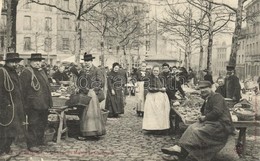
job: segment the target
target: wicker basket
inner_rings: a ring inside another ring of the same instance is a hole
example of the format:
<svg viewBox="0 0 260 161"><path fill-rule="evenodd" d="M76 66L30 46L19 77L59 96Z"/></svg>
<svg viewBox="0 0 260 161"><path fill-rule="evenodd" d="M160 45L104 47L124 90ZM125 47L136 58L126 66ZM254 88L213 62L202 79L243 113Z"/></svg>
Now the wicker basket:
<svg viewBox="0 0 260 161"><path fill-rule="evenodd" d="M101 112L102 115L101 115L103 123L104 123L105 126L106 124L109 112L108 110L104 109L102 109Z"/></svg>
<svg viewBox="0 0 260 161"><path fill-rule="evenodd" d="M66 103L68 99L56 97L52 97L53 105L53 107L57 107L66 106Z"/></svg>
<svg viewBox="0 0 260 161"><path fill-rule="evenodd" d="M54 128L50 128L46 130L44 134L44 143L49 143L47 142L53 141L54 136L56 132L56 130Z"/></svg>
<svg viewBox="0 0 260 161"><path fill-rule="evenodd" d="M254 112L250 113L252 112L248 113L243 113L238 111L234 111L235 115L238 117L238 121L254 121L255 119L255 113Z"/></svg>

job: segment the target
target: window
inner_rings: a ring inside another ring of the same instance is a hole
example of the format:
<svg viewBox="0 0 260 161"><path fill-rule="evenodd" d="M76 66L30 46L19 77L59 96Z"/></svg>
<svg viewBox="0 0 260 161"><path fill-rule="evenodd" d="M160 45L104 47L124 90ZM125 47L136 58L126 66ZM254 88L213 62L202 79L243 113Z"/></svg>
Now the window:
<svg viewBox="0 0 260 161"><path fill-rule="evenodd" d="M52 11L52 7L45 5L45 11ZM48 4L51 4L51 0L46 0L47 5Z"/></svg>
<svg viewBox="0 0 260 161"><path fill-rule="evenodd" d="M29 16L24 16L24 21L23 25L24 23L23 28L25 30L31 30L31 17Z"/></svg>
<svg viewBox="0 0 260 161"><path fill-rule="evenodd" d="M47 31L51 31L52 29L52 18L48 17L46 17L45 20L45 30Z"/></svg>
<svg viewBox="0 0 260 161"><path fill-rule="evenodd" d="M4 48L4 36L0 36L0 48Z"/></svg>
<svg viewBox="0 0 260 161"><path fill-rule="evenodd" d="M150 51L150 41L146 40L146 51Z"/></svg>
<svg viewBox="0 0 260 161"><path fill-rule="evenodd" d="M63 38L63 42L62 49L65 50L69 50L69 38Z"/></svg>
<svg viewBox="0 0 260 161"><path fill-rule="evenodd" d="M64 9L69 10L69 0L64 0Z"/></svg>
<svg viewBox="0 0 260 161"><path fill-rule="evenodd" d="M52 39L50 38L45 38L45 44L44 51L49 52L52 50Z"/></svg>
<svg viewBox="0 0 260 161"><path fill-rule="evenodd" d="M30 9L30 7L29 0L24 0L24 3L23 8L26 9Z"/></svg>
<svg viewBox="0 0 260 161"><path fill-rule="evenodd" d="M63 18L63 29L66 30L70 29L69 22L69 18Z"/></svg>
<svg viewBox="0 0 260 161"><path fill-rule="evenodd" d="M31 38L29 37L24 37L24 51L30 51L31 49Z"/></svg>

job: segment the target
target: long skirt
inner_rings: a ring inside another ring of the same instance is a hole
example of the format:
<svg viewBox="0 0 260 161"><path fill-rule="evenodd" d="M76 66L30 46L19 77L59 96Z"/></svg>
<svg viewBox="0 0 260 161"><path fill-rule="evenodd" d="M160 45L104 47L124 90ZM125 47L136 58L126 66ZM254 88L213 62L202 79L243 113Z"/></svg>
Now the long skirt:
<svg viewBox="0 0 260 161"><path fill-rule="evenodd" d="M124 114L124 97L123 93L124 95L122 88L119 88L115 90L115 95L112 95L111 91L108 90L107 93L106 101L105 105L105 109L109 110L109 116L117 116L119 114Z"/></svg>
<svg viewBox="0 0 260 161"><path fill-rule="evenodd" d="M82 135L85 136L100 136L106 134L105 125L102 119L101 111L99 102L97 97L96 94L93 89L90 89L88 93L88 96L92 97L88 106L84 109L80 119L80 130Z"/></svg>
<svg viewBox="0 0 260 161"><path fill-rule="evenodd" d="M193 124L189 126L183 134L179 141L180 146L184 148L189 154L190 155L199 161L210 161L225 145L227 141L229 135L226 133L224 127L219 122L215 122L205 121L207 122L200 123L198 122Z"/></svg>
<svg viewBox="0 0 260 161"><path fill-rule="evenodd" d="M169 129L170 127L170 121L169 117L170 109L170 105L169 100L166 93L158 92L154 93L149 93L147 94L144 106L144 114L142 128L144 130L162 130Z"/></svg>
<svg viewBox="0 0 260 161"><path fill-rule="evenodd" d="M136 111L139 112L144 112L144 104L146 97L146 96L148 92L148 90L146 89L144 89L144 81L141 81L137 82L137 84L136 95L138 100L137 105Z"/></svg>

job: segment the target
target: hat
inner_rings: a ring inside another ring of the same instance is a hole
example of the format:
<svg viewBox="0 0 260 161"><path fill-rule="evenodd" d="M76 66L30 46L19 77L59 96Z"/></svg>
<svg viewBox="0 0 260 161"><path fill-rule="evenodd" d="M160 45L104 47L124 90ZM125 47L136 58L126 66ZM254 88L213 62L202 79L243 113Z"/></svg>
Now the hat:
<svg viewBox="0 0 260 161"><path fill-rule="evenodd" d="M211 82L207 81L200 81L198 86L199 88L200 89L210 87L212 86Z"/></svg>
<svg viewBox="0 0 260 161"><path fill-rule="evenodd" d="M4 61L20 61L24 59L19 57L19 53L7 53Z"/></svg>
<svg viewBox="0 0 260 161"><path fill-rule="evenodd" d="M27 59L30 60L43 60L46 58L43 58L41 53L32 53L30 58Z"/></svg>
<svg viewBox="0 0 260 161"><path fill-rule="evenodd" d="M235 70L235 66L231 65L227 65L226 68L227 71L230 71Z"/></svg>
<svg viewBox="0 0 260 161"><path fill-rule="evenodd" d="M114 64L113 62L112 68L116 67L114 66L119 66L120 68L120 64L116 62Z"/></svg>
<svg viewBox="0 0 260 161"><path fill-rule="evenodd" d="M95 57L92 56L92 54L89 54L85 52L84 54L84 58L82 60L86 61L93 60Z"/></svg>

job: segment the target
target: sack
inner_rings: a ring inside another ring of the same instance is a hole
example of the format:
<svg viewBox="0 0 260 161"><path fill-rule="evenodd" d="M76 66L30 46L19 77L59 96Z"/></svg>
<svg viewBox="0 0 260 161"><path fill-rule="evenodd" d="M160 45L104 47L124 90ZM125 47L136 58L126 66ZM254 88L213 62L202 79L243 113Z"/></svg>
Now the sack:
<svg viewBox="0 0 260 161"><path fill-rule="evenodd" d="M91 97L85 94L80 93L78 94L73 94L69 97L71 98L66 102L66 105L70 107L73 106L87 106L89 103L91 99Z"/></svg>
<svg viewBox="0 0 260 161"><path fill-rule="evenodd" d="M106 99L105 98L104 91L102 89L100 89L96 91L95 92L100 103L101 102Z"/></svg>

